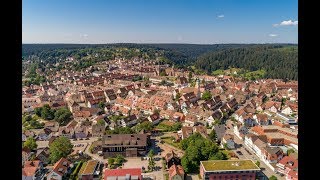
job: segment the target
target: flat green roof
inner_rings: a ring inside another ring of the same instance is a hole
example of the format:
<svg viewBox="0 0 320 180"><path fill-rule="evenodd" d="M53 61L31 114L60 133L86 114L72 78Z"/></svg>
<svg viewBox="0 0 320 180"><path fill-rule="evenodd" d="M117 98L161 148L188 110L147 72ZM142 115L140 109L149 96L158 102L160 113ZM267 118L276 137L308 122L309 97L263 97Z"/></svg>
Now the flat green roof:
<svg viewBox="0 0 320 180"><path fill-rule="evenodd" d="M215 160L205 161L201 161L201 163L206 171L232 171L251 170L260 170L260 169L253 161L248 159L249 160Z"/></svg>

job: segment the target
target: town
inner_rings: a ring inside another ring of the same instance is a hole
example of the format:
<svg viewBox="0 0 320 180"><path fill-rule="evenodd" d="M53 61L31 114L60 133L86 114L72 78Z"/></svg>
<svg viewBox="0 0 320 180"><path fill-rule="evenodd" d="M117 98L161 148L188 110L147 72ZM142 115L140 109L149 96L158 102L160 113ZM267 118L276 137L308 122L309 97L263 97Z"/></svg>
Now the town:
<svg viewBox="0 0 320 180"><path fill-rule="evenodd" d="M298 81L266 78L249 80L236 75L239 70L230 68L227 73L215 75L201 75L164 62L160 63L160 57L147 60L142 57L134 57L130 58L118 57L96 63L78 70L68 69L77 61L77 57L70 56L54 65L60 70L35 68L33 73L45 77L46 81L37 84L30 83L22 87L22 179L49 179L116 180L125 179L137 180L148 179L152 180L195 179L243 179L298 180ZM23 66L29 67L34 60L25 60ZM30 68L24 68L23 75L30 74Z"/></svg>

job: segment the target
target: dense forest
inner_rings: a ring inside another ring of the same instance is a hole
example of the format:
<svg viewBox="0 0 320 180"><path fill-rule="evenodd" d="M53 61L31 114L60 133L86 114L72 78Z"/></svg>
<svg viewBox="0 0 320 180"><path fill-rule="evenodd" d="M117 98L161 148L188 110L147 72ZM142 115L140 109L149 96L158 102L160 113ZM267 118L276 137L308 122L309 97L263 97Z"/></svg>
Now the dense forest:
<svg viewBox="0 0 320 180"><path fill-rule="evenodd" d="M278 45L257 45L249 47L228 49L219 51L211 52L204 54L197 58L195 65L197 68L205 70L209 74L217 70L221 69L223 70L231 68L241 68L250 71L265 70L265 78L280 78L285 79L285 78L297 80L298 76L298 50L297 46L287 45L288 46Z"/></svg>
<svg viewBox="0 0 320 180"><path fill-rule="evenodd" d="M40 60L46 63L56 63L62 61L71 56L80 61L73 67L76 70L87 67L97 62L113 59L116 57L130 58L135 57L142 57L146 59L154 59L161 56L160 60L166 63L173 64L177 67L181 68L192 69L191 67L197 71L205 72L210 75L217 70L223 70L234 67L243 69L247 71L256 71L261 70L266 72L263 76L269 78L285 78L297 80L298 74L298 61L297 45L289 44L226 44L198 45L200 44L143 44L120 43L116 44L22 44L22 60Z"/></svg>

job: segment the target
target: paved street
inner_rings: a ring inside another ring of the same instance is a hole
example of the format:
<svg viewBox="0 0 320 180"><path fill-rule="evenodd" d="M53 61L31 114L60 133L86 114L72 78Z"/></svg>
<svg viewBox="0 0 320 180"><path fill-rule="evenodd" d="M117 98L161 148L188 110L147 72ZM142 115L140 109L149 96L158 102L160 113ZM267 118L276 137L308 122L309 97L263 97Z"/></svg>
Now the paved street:
<svg viewBox="0 0 320 180"><path fill-rule="evenodd" d="M233 128L232 126L228 126L232 128L228 129L227 129L226 133L228 133L234 135L234 139L235 143L239 145L241 144L242 146L237 148L236 150L233 150L240 159L251 159L255 162L258 160L260 163L260 168L261 168L263 173L268 177L275 175L278 179L279 180L284 180L285 178L280 176L271 170L265 163L260 160L259 159L254 153L247 148L246 147L241 139L238 138L233 132ZM237 151L241 151L243 155L240 155L235 152ZM251 155L244 149L246 148L251 154ZM227 121L227 124L230 124L231 122L232 121Z"/></svg>

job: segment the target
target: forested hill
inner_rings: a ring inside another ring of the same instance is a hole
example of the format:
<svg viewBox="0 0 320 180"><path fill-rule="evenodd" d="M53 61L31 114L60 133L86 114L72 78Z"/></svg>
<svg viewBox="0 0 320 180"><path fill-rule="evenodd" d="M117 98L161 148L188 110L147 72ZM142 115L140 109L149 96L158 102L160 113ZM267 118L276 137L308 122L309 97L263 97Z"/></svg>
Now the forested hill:
<svg viewBox="0 0 320 180"><path fill-rule="evenodd" d="M175 64L175 67L186 68L194 66L199 70L204 70L209 74L218 69L224 70L230 67L240 68L249 71L262 70L266 71L264 78L285 78L297 80L298 74L298 62L297 45L291 44L213 44L209 45L193 44L144 44L122 43L116 44L22 44L22 59L27 60L31 58L36 57L46 63L54 63L66 59L66 57L72 56L79 60L79 69L83 63L81 62L87 62L87 66L98 62L113 59L117 57L131 58L136 56L148 59L155 59L157 54L163 57L165 61L170 64ZM96 58L94 54L100 54ZM81 61L83 60L88 60L90 61Z"/></svg>
<svg viewBox="0 0 320 180"><path fill-rule="evenodd" d="M219 51L215 51L206 53L198 57L195 63L194 63L197 68L204 70L209 74L213 71L220 69L224 70L230 68L240 68L251 71L262 70L266 70L265 78L280 78L284 79L286 78L296 80L298 79L298 49L297 45L256 45L247 47L227 49Z"/></svg>

